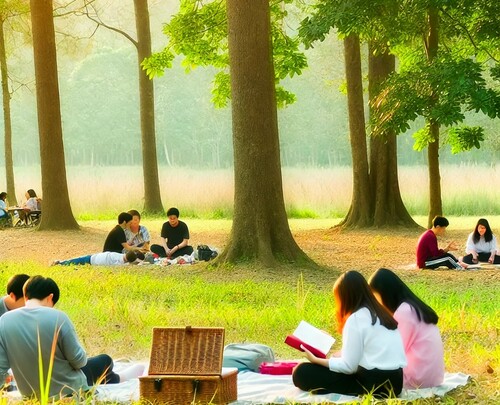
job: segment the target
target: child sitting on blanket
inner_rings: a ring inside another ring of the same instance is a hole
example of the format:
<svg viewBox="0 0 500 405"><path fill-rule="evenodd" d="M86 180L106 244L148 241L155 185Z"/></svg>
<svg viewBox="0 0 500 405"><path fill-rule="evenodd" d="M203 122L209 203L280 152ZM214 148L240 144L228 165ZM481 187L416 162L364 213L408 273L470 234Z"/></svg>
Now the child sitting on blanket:
<svg viewBox="0 0 500 405"><path fill-rule="evenodd" d="M442 384L444 377L444 352L440 332L437 326L438 316L435 311L414 294L406 284L394 273L390 270L382 268L374 273L369 280L369 284L376 298L391 312L398 323L398 328L402 337L408 364L403 370L404 382L404 388L408 389L433 387Z"/></svg>
<svg viewBox="0 0 500 405"><path fill-rule="evenodd" d="M369 392L376 396L396 396L400 394L403 384L403 367L407 365L401 336L397 328L397 323L385 308L376 300L365 279L358 271L348 271L340 276L333 288L338 326L343 338L340 357L332 357L328 359L318 358L302 346L309 362L300 363L293 372L293 382L298 388L318 394L334 393L357 396Z"/></svg>

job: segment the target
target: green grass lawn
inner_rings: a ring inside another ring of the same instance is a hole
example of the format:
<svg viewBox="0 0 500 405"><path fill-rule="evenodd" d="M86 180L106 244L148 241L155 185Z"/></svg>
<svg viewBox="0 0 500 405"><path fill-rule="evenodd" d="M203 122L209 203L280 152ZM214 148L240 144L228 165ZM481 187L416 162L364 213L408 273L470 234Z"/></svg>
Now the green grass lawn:
<svg viewBox="0 0 500 405"><path fill-rule="evenodd" d="M61 287L61 298L57 307L69 314L89 355L105 352L118 359L124 357L142 361L149 357L152 326L220 326L226 328L226 343L241 342L259 342L271 346L279 359L301 358L301 354L283 343L285 336L294 330L300 320L304 319L332 333L337 339L336 349L342 340L335 331L331 287L339 273L334 267L312 270L283 267L270 270L250 265L216 268L204 262L189 266L133 266L117 268L95 267L49 267L37 263L3 262L0 268L0 284L4 285L11 275L17 273L40 274L54 278ZM443 399L417 401L412 403L500 403L499 381L500 357L499 334L500 276L481 278L477 272L472 276L452 277L457 272L452 272L441 282L424 274L411 279L411 287L429 303L440 316L440 326L445 346L445 360L448 372L466 372L474 377L471 384L452 393ZM292 229L309 228L315 223L311 222L292 222ZM209 229L214 223L198 220L197 225ZM332 225L318 219L318 227ZM222 221L220 225L229 228L230 221Z"/></svg>

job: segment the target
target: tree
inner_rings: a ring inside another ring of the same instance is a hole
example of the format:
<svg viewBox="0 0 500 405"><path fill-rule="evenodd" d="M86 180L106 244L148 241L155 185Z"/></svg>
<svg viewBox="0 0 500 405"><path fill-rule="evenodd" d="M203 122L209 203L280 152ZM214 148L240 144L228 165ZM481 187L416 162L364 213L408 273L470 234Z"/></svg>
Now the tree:
<svg viewBox="0 0 500 405"><path fill-rule="evenodd" d="M488 72L488 67L494 59L493 53L498 51L500 22L497 17L500 9L497 3L460 1L446 5L435 2L416 2L393 15L394 21L405 21L405 31L392 35L393 43L400 60L400 70L385 81L384 88L373 102L379 107L373 121L375 133L380 133L389 130L400 134L409 128L409 123L419 116L425 117L426 126L414 134L416 150L422 150L427 147L429 179L429 208L428 223L429 227L434 216L442 214L441 183L439 163L439 154L442 128L449 128L442 143L450 143L453 154L479 147L484 139L484 130L479 127L457 126L465 120L465 111L482 112L492 118L500 115L500 92L487 84L485 76L495 77L494 68Z"/></svg>
<svg viewBox="0 0 500 405"><path fill-rule="evenodd" d="M368 60L369 70L368 75L369 101L377 95L381 82L395 69L394 58L385 48L378 45L381 41L377 24L370 26L369 21L373 22L380 14L376 7L356 9L361 4L341 1L320 0L314 7L314 13L302 21L299 33L307 47L312 46L314 41L324 40L333 27L344 37L344 44L346 79L353 174L353 194L350 209L339 226L344 228L401 226L406 228L417 226L407 211L402 201L398 180L396 139L394 132L386 131L382 136L374 137L370 135L370 149L367 148L364 111L363 86L359 38L360 34L370 42ZM371 116L377 107L372 106L369 112Z"/></svg>
<svg viewBox="0 0 500 405"><path fill-rule="evenodd" d="M5 44L5 26L7 19L19 14L28 12L28 4L22 1L6 1L4 0L0 2L0 67L3 102L4 130L4 147L7 193L11 201L17 202L16 199L14 171L12 140L11 108L10 104L11 96L9 88L9 83L7 57L7 52Z"/></svg>
<svg viewBox="0 0 500 405"><path fill-rule="evenodd" d="M273 265L276 260L296 260L307 261L307 257L297 245L289 229L284 203L282 185L275 91L275 77L272 59L270 13L268 0L227 0L229 61L231 82L235 185L234 216L229 243L221 256L222 260L232 262L247 258L254 258L268 266Z"/></svg>
<svg viewBox="0 0 500 405"><path fill-rule="evenodd" d="M30 0L31 10L37 103L43 198L43 214L39 229L53 230L70 229L77 229L78 225L73 215L70 204L67 183L62 132L56 51L52 0Z"/></svg>
<svg viewBox="0 0 500 405"><path fill-rule="evenodd" d="M147 0L134 0L135 16L137 39L133 38L124 31L104 23L99 17L96 9L93 4L94 0L86 0L87 8L85 15L96 23L98 27L102 26L122 35L133 44L137 51L139 80L140 110L142 157L144 184L144 211L151 213L163 213L164 211L161 199L159 183L155 122L154 89L154 85L153 81L149 80L141 65L145 58L151 56L151 38L149 13Z"/></svg>

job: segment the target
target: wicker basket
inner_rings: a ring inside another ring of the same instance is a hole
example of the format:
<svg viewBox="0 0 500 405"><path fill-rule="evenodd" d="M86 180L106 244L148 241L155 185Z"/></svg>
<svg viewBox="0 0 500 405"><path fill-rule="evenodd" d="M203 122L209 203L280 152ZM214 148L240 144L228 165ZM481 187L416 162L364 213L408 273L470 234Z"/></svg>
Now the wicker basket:
<svg viewBox="0 0 500 405"><path fill-rule="evenodd" d="M193 404L226 404L237 399L237 370L222 375L222 357L224 341L224 328L193 328L189 326L185 328L154 328L148 376L140 377L140 395L142 399L155 403L165 403L174 405Z"/></svg>

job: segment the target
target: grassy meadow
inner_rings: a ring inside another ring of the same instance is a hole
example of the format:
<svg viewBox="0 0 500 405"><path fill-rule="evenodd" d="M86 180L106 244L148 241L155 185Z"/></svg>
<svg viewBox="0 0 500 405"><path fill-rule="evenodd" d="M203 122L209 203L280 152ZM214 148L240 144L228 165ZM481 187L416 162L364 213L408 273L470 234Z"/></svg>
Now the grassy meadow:
<svg viewBox="0 0 500 405"><path fill-rule="evenodd" d="M101 219L111 219L116 217L116 212L133 206L140 210L143 205L142 167L76 167L67 168L68 187L73 211L78 220ZM160 187L164 206L178 206L185 217L210 219L231 218L233 210L233 169L209 170L196 170L184 168L159 167ZM329 168L283 168L283 187L286 207L289 218L342 218L348 211L352 193L352 171L350 167ZM466 215L500 215L500 199L497 194L500 183L500 166L464 166L441 166L443 207L445 215L461 216ZM426 215L428 208L428 177L426 167L399 167L400 188L403 200L411 215ZM32 188L41 194L40 168L15 168L16 198L8 197L10 205L23 200L25 190ZM1 179L5 175L0 171Z"/></svg>
<svg viewBox="0 0 500 405"><path fill-rule="evenodd" d="M192 266L160 267L133 266L118 268L94 267L50 267L39 263L8 260L0 264L0 286L13 274L23 272L53 277L61 286L61 300L56 307L68 313L90 355L106 352L116 359L146 360L149 356L152 326L223 326L226 330L226 342L259 342L271 346L279 359L300 358L300 354L282 342L303 318L332 333L340 344L341 339L335 329L331 288L340 271L331 263L323 263L319 270L288 268L264 269L251 265L217 268L204 262ZM500 293L500 269L481 272L404 272L404 278L415 292L433 307L441 317L439 323L445 346L446 371L467 373L473 377L471 384L442 398L411 401L416 404L500 403L499 373L500 367ZM330 169L283 169L285 199L293 234L312 230L328 230L347 213L351 196L351 173L349 168ZM160 174L164 206L178 206L191 229L228 233L231 225L232 203L232 174L231 170L209 171L161 168ZM141 168L73 168L67 169L72 208L81 225L91 228L99 226L110 229L118 211L142 207ZM500 229L499 168L478 167L442 167L444 208L455 230L469 231L479 216L487 216L498 236ZM402 194L406 205L419 224L426 224L427 190L426 168L400 168ZM33 187L39 189L39 179L27 169L18 169L16 173L18 191ZM163 220L159 218L143 218L149 229L158 229ZM390 245L391 235L370 236ZM351 237L364 236L362 230ZM329 241L327 235L321 242Z"/></svg>

